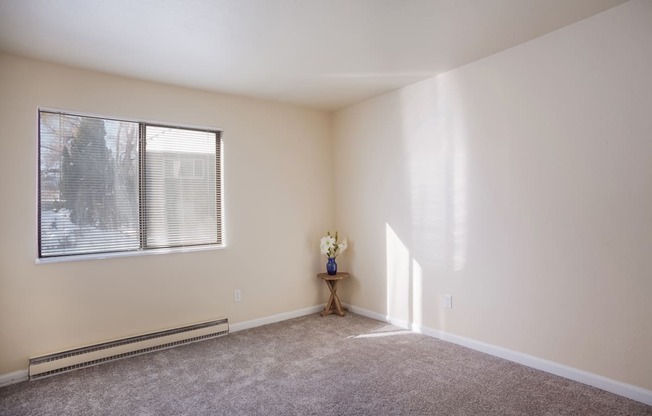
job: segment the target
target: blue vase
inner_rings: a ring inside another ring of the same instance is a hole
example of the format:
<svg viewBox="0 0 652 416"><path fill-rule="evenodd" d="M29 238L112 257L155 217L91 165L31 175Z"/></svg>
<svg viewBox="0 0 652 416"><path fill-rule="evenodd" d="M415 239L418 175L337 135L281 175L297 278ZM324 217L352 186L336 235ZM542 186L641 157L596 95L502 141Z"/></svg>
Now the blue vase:
<svg viewBox="0 0 652 416"><path fill-rule="evenodd" d="M335 258L328 258L328 261L326 267L327 273L330 275L336 275L337 273L337 263L335 262Z"/></svg>

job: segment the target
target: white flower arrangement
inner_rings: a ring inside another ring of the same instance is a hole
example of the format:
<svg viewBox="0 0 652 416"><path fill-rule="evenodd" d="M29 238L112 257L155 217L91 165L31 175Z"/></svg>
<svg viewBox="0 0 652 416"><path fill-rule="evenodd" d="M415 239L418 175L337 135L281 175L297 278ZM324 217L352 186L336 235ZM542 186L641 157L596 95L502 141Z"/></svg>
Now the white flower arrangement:
<svg viewBox="0 0 652 416"><path fill-rule="evenodd" d="M346 238L341 242L338 241L338 232L336 231L333 236L330 232L327 232L327 236L321 238L320 247L321 253L327 255L328 258L335 258L346 250L348 246L347 240Z"/></svg>

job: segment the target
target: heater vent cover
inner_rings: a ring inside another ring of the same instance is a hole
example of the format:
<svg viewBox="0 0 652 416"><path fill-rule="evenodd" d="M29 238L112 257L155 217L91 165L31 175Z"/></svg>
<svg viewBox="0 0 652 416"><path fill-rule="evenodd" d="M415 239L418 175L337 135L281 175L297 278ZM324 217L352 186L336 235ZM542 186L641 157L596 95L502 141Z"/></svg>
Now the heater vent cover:
<svg viewBox="0 0 652 416"><path fill-rule="evenodd" d="M29 363L29 379L34 380L78 369L92 366L133 356L225 335L229 333L228 319L218 319L151 333L144 334L69 350L47 355L30 358Z"/></svg>

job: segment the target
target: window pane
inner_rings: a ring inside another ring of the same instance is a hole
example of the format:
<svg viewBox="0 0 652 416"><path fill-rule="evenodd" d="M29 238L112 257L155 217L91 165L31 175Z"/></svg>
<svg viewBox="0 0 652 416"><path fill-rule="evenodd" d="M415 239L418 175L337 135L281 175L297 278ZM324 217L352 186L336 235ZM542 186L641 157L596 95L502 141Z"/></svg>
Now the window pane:
<svg viewBox="0 0 652 416"><path fill-rule="evenodd" d="M88 253L98 253L139 249L138 198L138 124L113 120L40 112L40 141L39 146L40 168L39 195L39 237L40 257L47 257Z"/></svg>
<svg viewBox="0 0 652 416"><path fill-rule="evenodd" d="M141 123L40 111L39 138L39 258L71 255L103 253L196 245L222 244L220 132L171 127L153 126Z"/></svg>
<svg viewBox="0 0 652 416"><path fill-rule="evenodd" d="M146 247L169 247L221 243L220 228L220 217L217 210L218 183L216 176L219 140L217 133L186 129L155 126L146 126L146 162L145 178L146 188Z"/></svg>

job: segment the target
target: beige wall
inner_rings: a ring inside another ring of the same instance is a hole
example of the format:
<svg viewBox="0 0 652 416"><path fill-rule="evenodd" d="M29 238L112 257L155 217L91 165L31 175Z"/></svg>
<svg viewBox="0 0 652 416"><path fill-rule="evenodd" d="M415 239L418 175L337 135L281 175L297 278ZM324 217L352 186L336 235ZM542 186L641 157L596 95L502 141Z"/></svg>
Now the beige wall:
<svg viewBox="0 0 652 416"><path fill-rule="evenodd" d="M320 304L325 291L313 274L324 267L316 242L335 220L339 230L350 237L351 247L337 262L355 276L343 286L342 296L349 303L390 317L515 350L652 390L651 278L652 216L652 49L652 1L633 1L536 40L437 77L337 112L331 127L329 114L290 106L127 79L0 54L0 230L0 375L27 368L27 356L224 315L236 323ZM224 130L227 250L36 265L37 106L110 116L217 127ZM442 294L453 294L453 309L443 309ZM233 303L233 289L242 288L243 301Z"/></svg>
<svg viewBox="0 0 652 416"><path fill-rule="evenodd" d="M642 0L628 3L535 40L442 75L339 111L334 119L336 226L350 236L351 248L340 262L355 275L343 295L349 303L390 317L514 350L652 390L652 385L652 138L652 1ZM453 309L443 309L442 294L453 295Z"/></svg>
<svg viewBox="0 0 652 416"><path fill-rule="evenodd" d="M325 263L318 250L319 237L333 222L331 166L330 115L295 107L156 84L91 72L0 54L0 187L0 375L26 368L28 356L175 325L224 316L236 323L317 305L323 301L323 289L314 275ZM222 128L224 132L226 229L229 247L223 250L36 265L37 106L111 116ZM233 289L242 288L242 302L233 303Z"/></svg>

